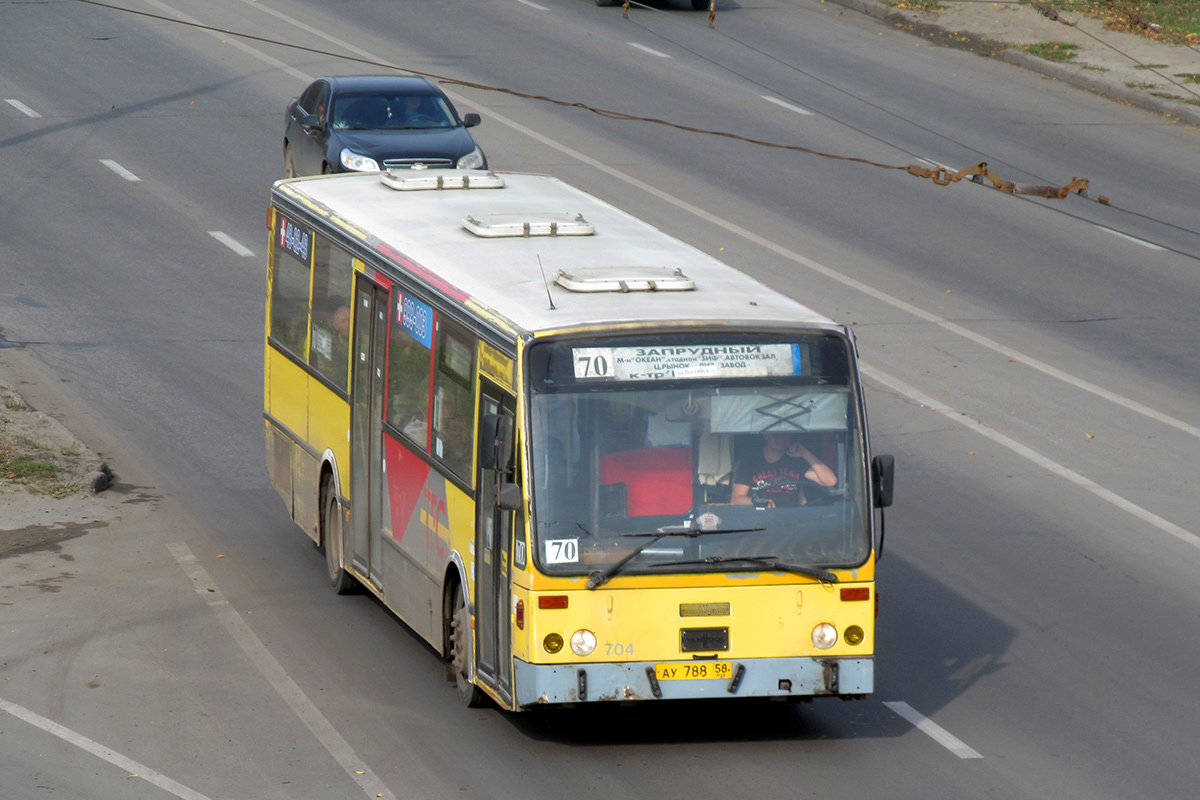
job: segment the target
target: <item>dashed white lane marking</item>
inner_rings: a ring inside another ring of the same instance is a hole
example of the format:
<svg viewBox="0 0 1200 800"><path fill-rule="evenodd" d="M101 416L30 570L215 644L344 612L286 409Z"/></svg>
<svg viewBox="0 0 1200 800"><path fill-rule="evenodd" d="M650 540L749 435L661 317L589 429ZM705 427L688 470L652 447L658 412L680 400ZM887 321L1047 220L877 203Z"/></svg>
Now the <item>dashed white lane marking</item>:
<svg viewBox="0 0 1200 800"><path fill-rule="evenodd" d="M957 756L962 759L982 758L982 755L924 716L902 701L890 701L883 704L889 708Z"/></svg>
<svg viewBox="0 0 1200 800"><path fill-rule="evenodd" d="M193 583L196 592L206 599L209 605L235 641L285 702L369 798L396 800L395 796L357 755L353 749L288 674L230 604L184 543L174 543L167 547Z"/></svg>
<svg viewBox="0 0 1200 800"><path fill-rule="evenodd" d="M768 95L761 95L762 99L796 113L803 115L813 115L814 112L799 106L787 102L775 97Z"/></svg>
<svg viewBox="0 0 1200 800"><path fill-rule="evenodd" d="M5 102L6 102L30 118L40 118L42 115L20 101L15 99L6 99Z"/></svg>
<svg viewBox="0 0 1200 800"><path fill-rule="evenodd" d="M671 56L667 54L638 43L628 42L628 45L634 48L654 56L662 58L671 58Z"/></svg>
<svg viewBox="0 0 1200 800"><path fill-rule="evenodd" d="M207 796L193 790L164 775L97 742L77 732L36 713L22 706L0 699L0 710L9 714L125 771L128 775L145 781L182 800L210 800Z"/></svg>
<svg viewBox="0 0 1200 800"><path fill-rule="evenodd" d="M111 159L100 159L100 163L104 165L128 181L133 182L138 182L142 181L139 177Z"/></svg>
<svg viewBox="0 0 1200 800"><path fill-rule="evenodd" d="M939 402L906 383L866 364L862 364L861 368L864 375L887 386L895 391L984 436L1051 473L1063 478L1123 511L1193 547L1200 548L1200 537L1144 508L1011 438Z"/></svg>
<svg viewBox="0 0 1200 800"><path fill-rule="evenodd" d="M1164 251L1166 248L1147 241L1112 229L1102 225L1096 225L1096 227L1115 236L1142 246L1155 251Z"/></svg>
<svg viewBox="0 0 1200 800"><path fill-rule="evenodd" d="M250 257L255 254L250 250L224 232L218 231L208 231L209 235L226 246L238 255L245 257Z"/></svg>
<svg viewBox="0 0 1200 800"><path fill-rule="evenodd" d="M529 0L518 0L518 2L536 9L538 10L547 11L549 8L534 3Z"/></svg>

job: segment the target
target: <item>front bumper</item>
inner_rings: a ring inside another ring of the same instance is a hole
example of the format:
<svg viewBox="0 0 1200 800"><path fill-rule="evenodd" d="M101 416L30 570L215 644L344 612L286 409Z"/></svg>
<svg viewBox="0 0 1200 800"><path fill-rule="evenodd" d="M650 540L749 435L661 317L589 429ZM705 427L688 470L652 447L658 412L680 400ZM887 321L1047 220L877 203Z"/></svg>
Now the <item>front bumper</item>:
<svg viewBox="0 0 1200 800"><path fill-rule="evenodd" d="M525 707L543 704L670 699L765 697L858 696L873 692L873 657L775 658L730 660L734 665L733 679L685 680L654 680L655 662L591 663L568 665L534 665L515 658L516 705Z"/></svg>

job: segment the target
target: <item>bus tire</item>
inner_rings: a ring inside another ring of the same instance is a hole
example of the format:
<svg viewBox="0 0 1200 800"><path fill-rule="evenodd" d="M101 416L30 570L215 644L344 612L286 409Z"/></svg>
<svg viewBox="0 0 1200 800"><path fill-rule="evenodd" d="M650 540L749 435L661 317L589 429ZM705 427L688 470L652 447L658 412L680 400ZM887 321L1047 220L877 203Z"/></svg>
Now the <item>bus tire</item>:
<svg viewBox="0 0 1200 800"><path fill-rule="evenodd" d="M324 482L321 522L322 532L322 540L328 577L331 588L339 595L351 593L355 587L355 579L342 567L341 560L343 545L343 535L342 518L335 488L332 480L327 478Z"/></svg>
<svg viewBox="0 0 1200 800"><path fill-rule="evenodd" d="M467 609L463 587L459 585L454 589L452 612L450 620L451 636L450 661L459 698L468 708L478 708L486 702L486 695L471 681L470 646L470 616Z"/></svg>

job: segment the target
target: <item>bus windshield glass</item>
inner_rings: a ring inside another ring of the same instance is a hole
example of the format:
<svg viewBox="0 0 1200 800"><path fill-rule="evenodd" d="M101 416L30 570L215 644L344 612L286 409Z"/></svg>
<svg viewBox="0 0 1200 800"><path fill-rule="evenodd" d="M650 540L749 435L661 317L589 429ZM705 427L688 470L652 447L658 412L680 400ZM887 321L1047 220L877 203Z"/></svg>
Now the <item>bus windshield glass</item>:
<svg viewBox="0 0 1200 800"><path fill-rule="evenodd" d="M870 550L863 429L850 342L834 332L783 336L689 335L539 343L530 348L534 547L539 567L550 575L586 575L607 569L659 534L670 531L620 567L621 574L763 570L750 559L821 568L854 567L866 561Z"/></svg>

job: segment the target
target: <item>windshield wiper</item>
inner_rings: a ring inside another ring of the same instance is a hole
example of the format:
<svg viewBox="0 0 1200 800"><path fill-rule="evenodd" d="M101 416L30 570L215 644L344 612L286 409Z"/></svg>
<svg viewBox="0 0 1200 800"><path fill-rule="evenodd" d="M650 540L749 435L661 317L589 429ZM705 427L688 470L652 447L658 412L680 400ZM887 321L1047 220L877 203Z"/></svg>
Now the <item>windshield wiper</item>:
<svg viewBox="0 0 1200 800"><path fill-rule="evenodd" d="M829 583L839 582L836 574L830 571L819 568L787 564L776 561L774 556L733 557L711 556L703 559L696 560L669 562L661 562L651 565L657 567L698 565L703 564L708 565L738 562L749 563L765 567L772 570L784 571L816 578L822 582Z"/></svg>
<svg viewBox="0 0 1200 800"><path fill-rule="evenodd" d="M664 538L670 536L681 536L696 537L713 534L727 534L762 531L764 528L751 528L707 530L687 528L682 530L662 530L652 533L634 533L620 534L624 537L653 536L650 540L640 545L619 561L600 571L596 571L591 574L586 585L588 589L594 589L604 584L627 564L652 545Z"/></svg>

